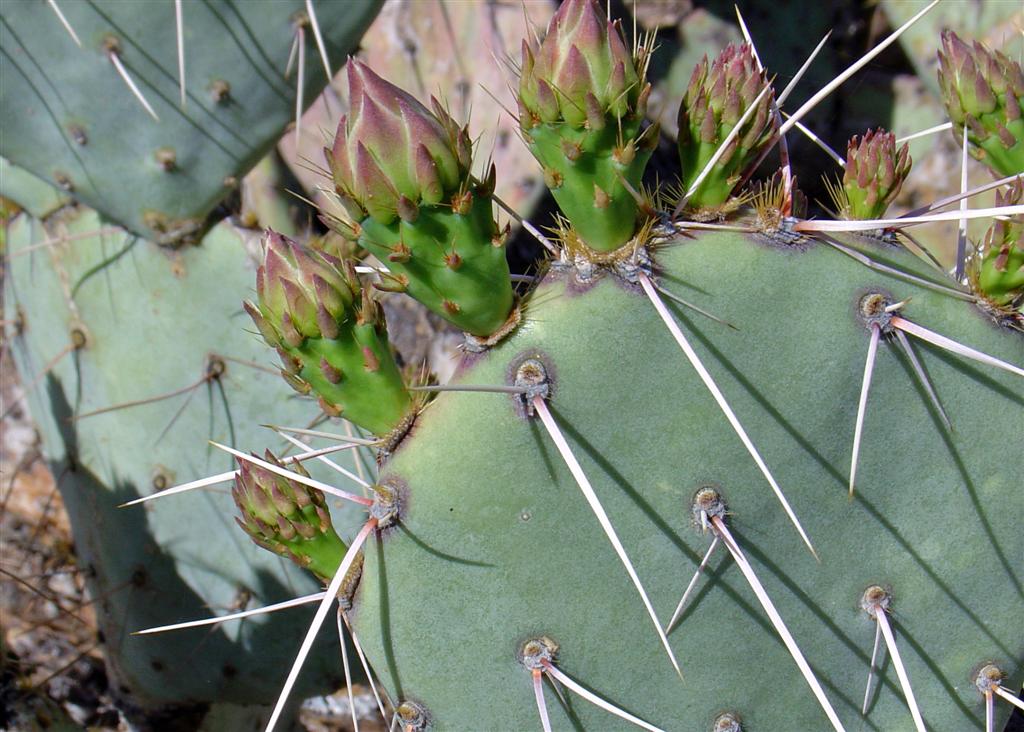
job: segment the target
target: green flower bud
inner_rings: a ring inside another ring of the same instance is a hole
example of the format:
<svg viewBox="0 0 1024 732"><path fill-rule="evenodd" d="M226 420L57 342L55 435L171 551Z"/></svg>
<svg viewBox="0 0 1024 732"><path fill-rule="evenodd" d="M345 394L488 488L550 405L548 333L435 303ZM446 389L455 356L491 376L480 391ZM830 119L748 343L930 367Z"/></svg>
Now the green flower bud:
<svg viewBox="0 0 1024 732"><path fill-rule="evenodd" d="M350 59L347 65L351 113L341 118L334 143L326 156L338 194L359 212L366 212L378 222L388 224L399 215L400 199L404 198L413 203L437 204L457 192L468 181L471 145L467 129L460 127L434 99L432 112L409 94L383 79L358 60Z"/></svg>
<svg viewBox="0 0 1024 732"><path fill-rule="evenodd" d="M1024 328L1024 216L1015 216L997 220L987 232L983 240L976 250L968 268L968 277L973 290L995 309L1012 315ZM1024 199L1024 184L1019 177L1006 193L996 192L996 206L1019 205Z"/></svg>
<svg viewBox="0 0 1024 732"><path fill-rule="evenodd" d="M863 137L853 136L848 145L846 165L843 180L839 214L843 218L857 220L882 219L888 207L898 194L911 169L912 162L907 143L897 150L893 133L878 129L867 131Z"/></svg>
<svg viewBox="0 0 1024 732"><path fill-rule="evenodd" d="M341 415L376 434L386 434L403 422L412 408L412 403L390 349L383 313L360 283L352 267L323 252L305 248L270 230L266 237L263 261L257 271L258 304L246 302L244 307L269 345L277 349L284 364L283 377L298 393L305 394L315 391L324 409L331 415Z"/></svg>
<svg viewBox="0 0 1024 732"><path fill-rule="evenodd" d="M332 224L335 229L354 236L360 245L388 264L391 274L376 285L380 289L407 292L434 312L465 331L484 338L501 329L512 316L514 300L504 248L492 245L498 227L493 215L494 168L483 183L471 177L472 145L467 128L459 126L436 99L431 99L432 112L406 92L380 78L360 61L349 59L348 70L351 114L340 122L332 149L325 151L338 194L353 222ZM450 267L452 261L464 263L465 267Z"/></svg>
<svg viewBox="0 0 1024 732"><path fill-rule="evenodd" d="M573 229L576 240L592 251L609 252L628 242L638 230L640 206L636 200L644 170L658 139L657 128L642 129L651 86L645 81L647 49L628 50L620 25L606 19L603 4L595 0L565 0L553 17L539 49L523 42L518 104L521 128L531 151L544 169L545 181Z"/></svg>
<svg viewBox="0 0 1024 732"><path fill-rule="evenodd" d="M520 123L528 126L533 119L547 122L564 121L578 128L588 123L588 96L615 119L635 113L644 86L636 61L626 46L619 25L608 20L598 0L565 0L552 18L543 42L535 53L524 40L519 93L520 102L528 112Z"/></svg>
<svg viewBox="0 0 1024 732"><path fill-rule="evenodd" d="M322 493L297 481L281 476L245 460L239 460L239 471L232 489L232 495L240 514L235 521L258 545L290 560L316 574L321 580L329 581L340 564L347 549L333 528L328 508ZM268 451L265 456L266 462L283 467L282 463ZM297 463L288 469L308 477L304 469Z"/></svg>
<svg viewBox="0 0 1024 732"><path fill-rule="evenodd" d="M769 83L765 72L759 69L748 43L739 46L729 45L709 66L707 56L695 67L678 113L678 147L682 170L681 181L683 190L687 191L749 108L756 103L756 109L752 112L710 172L688 199L688 207L693 210L719 207L727 201L776 136L775 118L771 113L773 93L770 89L761 95Z"/></svg>
<svg viewBox="0 0 1024 732"><path fill-rule="evenodd" d="M977 41L970 47L950 30L942 33L942 49L938 54L939 60L938 79L944 104L952 122L957 141L961 143L966 126L973 156L1004 176L1024 172L1024 73L1020 64L998 51L991 51Z"/></svg>
<svg viewBox="0 0 1024 732"><path fill-rule="evenodd" d="M269 344L276 347L283 339L295 348L306 338L317 338L323 335L321 325L328 321L344 320L348 309L356 302L360 287L353 273L332 257L324 253L302 248L286 237L276 232L268 231L265 242L264 259L257 272L258 309L250 303L245 306ZM253 315L256 310L261 317Z"/></svg>

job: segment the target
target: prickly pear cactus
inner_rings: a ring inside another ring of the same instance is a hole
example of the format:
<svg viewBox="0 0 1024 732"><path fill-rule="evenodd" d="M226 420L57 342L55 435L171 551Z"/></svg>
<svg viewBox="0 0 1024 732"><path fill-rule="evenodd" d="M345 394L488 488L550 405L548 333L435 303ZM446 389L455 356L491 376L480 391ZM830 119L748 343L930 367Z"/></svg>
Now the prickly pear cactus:
<svg viewBox="0 0 1024 732"><path fill-rule="evenodd" d="M315 3L316 25L302 0L275 0L254 4L225 2L182 3L179 17L172 1L140 11L136 4L119 2L63 3L17 0L4 4L0 36L5 58L2 68L2 155L63 189L138 234L167 245L196 239L207 226L206 216L275 143L303 100L308 105L328 80L317 54L319 33L328 59L338 65L354 47L379 8L379 0ZM290 53L302 67L301 90L297 90L298 69Z"/></svg>
<svg viewBox="0 0 1024 732"><path fill-rule="evenodd" d="M277 459L232 452L243 465L233 488L243 530L261 545L306 567L328 584L267 728L273 729L310 644L334 604L391 702L392 726L423 730L620 729L628 722L649 730L997 729L1024 677L1018 607L1024 595L1018 560L1024 549L1015 492L1024 463L1011 435L1024 414L1024 290L1019 281L1019 187L1000 191L996 223L958 282L907 250L906 221L885 217L911 166L908 150L882 129L851 141L836 196L837 221L808 219L790 165L768 182L746 184L753 169L808 108L786 120L752 45L734 46L698 66L678 112L681 185L645 188L643 176L658 130L646 122L648 47L637 38L631 46L597 0L565 0L543 38L523 43L518 90L519 127L563 213L547 267L531 291L513 300L490 199L499 170L474 178L471 141L440 103L430 110L359 63L350 65L351 110L326 153L335 193L348 215L325 215L330 228L378 254L379 265L344 261L267 232L248 318L280 358L285 382L376 436L377 469L370 495L349 494ZM407 292L466 331L466 354L453 385L426 385L398 369L370 286ZM362 529L334 532L319 490L341 495L359 508L334 515L362 521ZM336 432L337 449L359 447Z"/></svg>
<svg viewBox="0 0 1024 732"><path fill-rule="evenodd" d="M5 301L18 318L11 342L44 439L45 451L72 518L78 552L87 569L117 693L135 723L192 725L196 717L186 710L212 704L266 705L280 680L257 666L292 648L297 631L286 623L247 621L226 631L191 631L183 636L132 637L131 632L213 609L243 609L290 595L310 582L298 572L223 533L230 497L212 492L196 507L182 503L126 512L118 504L233 463L209 451L180 450L183 433L233 443L266 421L314 420L316 411L289 398L248 336L211 312L243 314L236 305L252 288L246 243L253 235L207 218L327 82L324 68L352 51L379 7L377 0L340 4L277 0L260 4L173 3L146 9L123 3L10 2L2 10L3 154L33 172L3 160L1 192L43 221L21 215L9 229ZM340 676L323 652L301 684L306 691L332 689ZM244 715L228 710L212 725L247 724ZM160 252L153 244L198 244L179 253ZM65 208L72 196L100 210ZM151 240L126 235L119 225ZM274 408L255 407L261 396Z"/></svg>

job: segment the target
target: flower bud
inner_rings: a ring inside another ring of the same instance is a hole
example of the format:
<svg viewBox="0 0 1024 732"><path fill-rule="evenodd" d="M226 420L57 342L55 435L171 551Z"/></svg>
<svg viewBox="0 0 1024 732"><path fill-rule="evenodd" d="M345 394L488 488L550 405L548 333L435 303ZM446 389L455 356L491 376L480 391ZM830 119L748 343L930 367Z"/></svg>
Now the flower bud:
<svg viewBox="0 0 1024 732"><path fill-rule="evenodd" d="M360 285L328 255L301 247L286 237L274 231L268 231L265 240L264 261L257 271L258 308L250 303L246 303L246 309L269 344L276 347L281 339L294 341L297 333L300 344L303 338L319 337L323 334L317 317L317 303L322 303L334 318L344 318L344 310L352 305Z"/></svg>
<svg viewBox="0 0 1024 732"><path fill-rule="evenodd" d="M942 33L942 48L939 52L938 79L942 98L953 125L953 131L958 142L962 142L965 127L973 156L1005 177L1024 171L1024 73L1020 63L997 51L991 51L977 41L970 47L951 30Z"/></svg>
<svg viewBox="0 0 1024 732"><path fill-rule="evenodd" d="M625 44L620 28L605 17L602 7L596 0L565 0L552 18L545 37L536 55L524 40L519 95L520 101L533 117L547 122L564 121L579 128L588 122L588 94L600 108L618 119L634 112L643 87L635 60Z"/></svg>
<svg viewBox="0 0 1024 732"><path fill-rule="evenodd" d="M696 210L719 207L728 200L751 167L756 164L767 147L775 140L776 128L772 107L773 95L765 72L760 70L749 44L729 45L710 65L706 56L695 68L678 112L678 147L682 170L681 180L685 191L689 189L745 114L756 104L722 156L688 199L688 208Z"/></svg>
<svg viewBox="0 0 1024 732"><path fill-rule="evenodd" d="M1024 329L1024 216L1013 216L996 220L974 253L968 268L968 278L972 288L991 309L1013 320L1019 329ZM1019 177L1006 193L996 192L996 207L1017 205L1024 201L1024 184Z"/></svg>
<svg viewBox="0 0 1024 732"><path fill-rule="evenodd" d="M538 49L523 42L518 102L520 125L531 151L543 168L545 182L572 228L577 241L590 251L610 252L629 242L640 227L641 210L634 196L639 196L643 172L657 139L656 129L642 129L651 86L644 79L648 55L645 47L630 51L618 22L612 22L605 16L604 3L597 0L565 0L556 12Z"/></svg>
<svg viewBox="0 0 1024 732"><path fill-rule="evenodd" d="M239 470L231 493L240 513L235 522L260 546L282 556L311 571L324 581L330 580L343 558L346 548L332 526L328 508L321 492L295 480L279 475L246 460L239 460ZM264 460L279 467L285 466L268 450ZM308 477L306 471L297 463L288 469L302 476Z"/></svg>
<svg viewBox="0 0 1024 732"><path fill-rule="evenodd" d="M407 292L434 312L473 335L487 336L499 329L512 315L514 299L504 250L491 245L498 227L491 208L496 175L493 166L483 182L471 176L472 142L467 128L459 125L437 99L431 98L431 111L406 92L384 80L356 59L348 60L351 113L340 122L334 144L326 154L339 197L355 223L346 227L357 233L358 244L389 264L390 272L375 285L378 289ZM447 263L455 258L466 265L458 268L461 277L447 276L454 271ZM294 323L301 334L307 321ZM458 302L458 309L445 305Z"/></svg>
<svg viewBox="0 0 1024 732"><path fill-rule="evenodd" d="M389 346L382 312L359 282L351 263L344 263L327 253L302 247L280 234L269 230L265 240L263 263L257 269L258 305L248 302L243 305L267 343L278 350L285 364L282 377L302 395L314 391L332 413L340 414L375 434L386 434L404 420L411 408L411 401ZM366 351L372 355L374 368L367 368Z"/></svg>
<svg viewBox="0 0 1024 732"><path fill-rule="evenodd" d="M862 137L853 136L848 145L846 164L840 197L840 215L845 219L866 220L883 218L888 207L898 194L910 171L912 161L909 155L909 146L905 144L897 150L893 133L878 129L868 132Z"/></svg>
<svg viewBox="0 0 1024 732"><path fill-rule="evenodd" d="M338 194L381 223L388 224L399 215L401 198L412 203L438 204L468 180L471 148L467 130L458 126L440 104L434 103L433 113L411 95L381 78L360 61L351 58L347 64L351 112L340 120L334 144L326 156Z"/></svg>

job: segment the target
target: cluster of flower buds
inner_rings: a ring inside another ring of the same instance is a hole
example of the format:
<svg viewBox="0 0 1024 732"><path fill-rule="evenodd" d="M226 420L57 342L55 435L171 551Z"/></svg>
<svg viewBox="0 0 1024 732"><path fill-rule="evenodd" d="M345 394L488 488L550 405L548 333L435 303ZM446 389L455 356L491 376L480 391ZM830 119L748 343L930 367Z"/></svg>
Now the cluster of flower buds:
<svg viewBox="0 0 1024 732"><path fill-rule="evenodd" d="M952 31L945 31L942 36L942 48L939 52L938 79L944 103L958 141L962 142L965 127L975 157L1006 177L1024 171L1024 72L1021 65L998 51L991 51L977 41L970 47Z"/></svg>
<svg viewBox="0 0 1024 732"><path fill-rule="evenodd" d="M327 254L304 248L280 234L269 231L265 241L263 261L257 271L258 304L246 302L244 307L269 345L277 349L284 365L282 376L300 393L316 393L325 412L334 416L341 415L376 434L387 434L403 421L411 406L411 401L389 346L383 313L368 290L362 288L350 263L343 263Z"/></svg>
<svg viewBox="0 0 1024 732"><path fill-rule="evenodd" d="M436 99L431 99L433 113L406 92L381 78L359 61L351 58L347 64L351 113L340 121L333 147L325 151L337 193L353 222L327 222L388 264L389 272L378 286L389 291L405 291L459 328L478 336L488 336L501 328L512 315L514 300L502 237L493 216L494 167L481 183L471 175L472 147L467 127L460 127Z"/></svg>
<svg viewBox="0 0 1024 732"><path fill-rule="evenodd" d="M553 17L539 49L523 41L518 100L520 126L533 154L543 166L545 181L578 236L593 250L612 251L631 239L637 229L638 197L643 170L658 140L657 125L641 130L651 89L645 79L648 50L641 45L634 54L628 49L619 23L610 22L598 0L565 0Z"/></svg>
<svg viewBox="0 0 1024 732"><path fill-rule="evenodd" d="M695 67L678 113L678 147L681 164L681 182L684 194L688 192L687 207L691 212L715 209L726 203L775 139L777 131L772 109L773 93L765 71L760 69L749 44L727 46L710 65L706 56ZM694 183L742 119L742 124L701 183L690 193Z"/></svg>
<svg viewBox="0 0 1024 732"><path fill-rule="evenodd" d="M880 129L867 131L862 137L855 136L849 141L843 180L839 214L842 218L854 220L870 220L883 218L888 207L898 194L911 169L912 160L909 154L909 147L905 142L897 151L895 134Z"/></svg>
<svg viewBox="0 0 1024 732"><path fill-rule="evenodd" d="M1017 324L1018 328L1024 329L1024 216L1014 216L999 219L991 226L972 258L968 271L969 280L974 292L995 309L1011 317ZM1019 205L1024 199L1024 183L1019 177L1006 192L996 192L996 207Z"/></svg>
<svg viewBox="0 0 1024 732"><path fill-rule="evenodd" d="M329 581L342 561L347 548L333 528L328 509L322 493L299 482L274 473L246 460L239 459L239 470L232 489L232 495L239 511L236 521L257 545L293 561L300 566L308 569L325 581ZM285 466L267 450L264 460L279 467ZM308 477L301 465L297 463L288 469Z"/></svg>

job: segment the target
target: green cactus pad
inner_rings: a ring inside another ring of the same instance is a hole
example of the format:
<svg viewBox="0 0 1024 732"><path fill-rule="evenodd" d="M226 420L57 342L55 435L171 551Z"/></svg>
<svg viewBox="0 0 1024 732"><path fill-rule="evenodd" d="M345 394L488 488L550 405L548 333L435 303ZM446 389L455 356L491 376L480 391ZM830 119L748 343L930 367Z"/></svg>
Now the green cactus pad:
<svg viewBox="0 0 1024 732"><path fill-rule="evenodd" d="M0 123L4 130L0 153L40 177L62 187L127 228L162 244L196 239L206 226L204 218L235 187L237 180L273 146L295 113L295 68L288 80L283 77L298 20L306 16L303 0L278 0L242 4L221 0L183 4L186 104L180 106L174 2L156 5L141 14L136 4L121 2L65 2L58 5L83 45L77 46L50 5L41 1L15 0L3 5ZM319 23L331 62L338 65L354 47L379 8L378 0L353 0L343 3L316 3ZM305 23L305 102L310 104L326 82L309 22ZM160 119L152 119L115 70L106 48L116 43L119 59Z"/></svg>
<svg viewBox="0 0 1024 732"><path fill-rule="evenodd" d="M35 217L44 217L71 201L69 196L31 173L13 164L5 158L0 157L0 195L13 201L20 207Z"/></svg>
<svg viewBox="0 0 1024 732"><path fill-rule="evenodd" d="M460 384L506 384L524 356L542 359L552 377L551 409L599 496L665 624L711 540L692 525L691 500L699 487L715 484L727 501L728 523L848 729L913 730L913 724L891 662L884 662L866 719L860 715L876 624L859 606L864 589L879 583L891 591L894 634L929 729L983 729L984 704L971 675L987 661L1004 669L1011 692L1024 678L1018 607L1024 595L1019 559L1024 552L1016 500L1024 453L1007 449L1007 418L1024 413L1022 379L918 343L913 344L956 428L947 433L894 341L880 345L868 407L856 494L848 499L846 477L869 332L856 314L861 297L875 289L911 300L905 317L1014 364L1024 364L1024 338L993 326L973 305L875 273L821 243L786 247L738 234L708 234L658 251L663 286L675 290L679 279L700 284L688 297L739 327L737 332L670 305L679 323L779 481L821 555L820 563L806 550L759 471L642 293L608 277L585 290L552 274L535 294L527 323L514 337L463 369ZM677 678L629 579L542 425L521 415L509 394L441 394L382 472L408 490L401 522L370 543L354 610L357 635L394 698L413 700L429 711L432 730L540 728L528 670L516 660L523 641L545 635L559 645L557 666L595 692L662 729L710 729L717 715L733 711L750 730L827 730L828 722L735 564L720 545L670 640L684 672ZM566 711L545 683L554 730L628 728L563 688L571 706ZM922 263L896 250L851 241L882 261L922 275ZM1010 705L998 702L997 725L1009 716ZM748 283L738 296L736 276Z"/></svg>
<svg viewBox="0 0 1024 732"><path fill-rule="evenodd" d="M253 545L232 523L234 507L226 485L123 509L118 505L167 487L235 468L232 458L206 444L207 439L241 447L259 443L282 451L286 444L258 425L265 423L307 425L318 413L310 401L295 399L271 367L266 347L249 329L238 302L251 290L256 265L246 250L246 233L220 223L197 246L172 252L125 233L110 233L112 224L90 210L64 209L43 224L22 214L9 225L9 264L5 274L5 304L24 313L23 330L7 334L49 464L71 519L77 556L95 604L113 688L129 712L142 709L149 720L158 711L205 703L267 705L275 699L312 611L298 609L208 628L134 637L132 631L257 607L317 591L319 585L305 572ZM336 634L325 632L300 681L302 694L325 693L341 684ZM180 394L75 420L93 411L175 392ZM27 251L34 244L63 236L68 239ZM85 342L83 347L61 356L70 346Z"/></svg>

